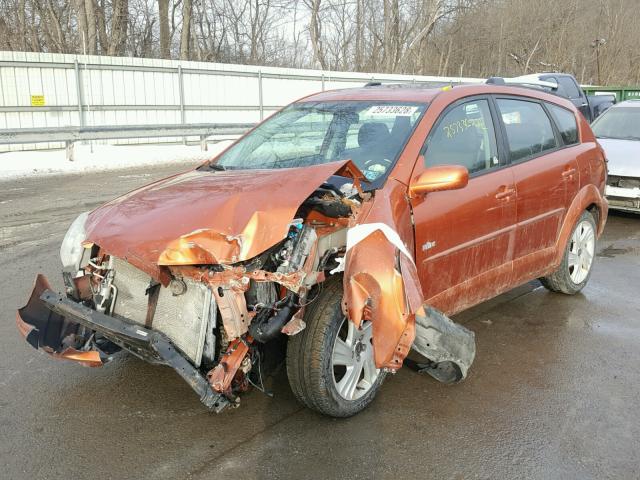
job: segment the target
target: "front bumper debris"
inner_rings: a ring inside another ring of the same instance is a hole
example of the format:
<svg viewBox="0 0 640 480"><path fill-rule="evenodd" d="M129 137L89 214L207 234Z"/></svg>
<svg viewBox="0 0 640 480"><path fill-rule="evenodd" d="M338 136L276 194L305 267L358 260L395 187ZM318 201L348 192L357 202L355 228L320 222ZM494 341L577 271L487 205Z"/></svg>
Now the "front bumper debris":
<svg viewBox="0 0 640 480"><path fill-rule="evenodd" d="M184 379L199 396L203 404L217 413L223 410L230 402L224 395L213 391L207 379L179 352L168 338L162 333L101 313L52 291L48 282L43 275L38 275L34 288L27 305L18 310L16 320L19 331L34 348L43 350L55 357L74 360L86 365L99 366L107 360L107 356L97 348L81 351L68 346L69 339L74 337L81 325L104 336L113 343L127 350L146 361L171 367Z"/></svg>
<svg viewBox="0 0 640 480"><path fill-rule="evenodd" d="M475 334L461 325L454 322L437 309L427 306L416 313L416 334L413 349L428 359L427 363L419 363L408 360L404 360L408 366L421 372L427 373L443 383L453 383L458 382L466 378L468 370L473 362L476 353Z"/></svg>

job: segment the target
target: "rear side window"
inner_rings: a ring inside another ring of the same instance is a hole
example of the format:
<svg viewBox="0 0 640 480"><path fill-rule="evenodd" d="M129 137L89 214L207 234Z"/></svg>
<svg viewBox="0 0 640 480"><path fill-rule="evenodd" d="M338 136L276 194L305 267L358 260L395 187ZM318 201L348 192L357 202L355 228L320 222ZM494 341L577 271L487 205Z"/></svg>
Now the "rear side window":
<svg viewBox="0 0 640 480"><path fill-rule="evenodd" d="M558 80L559 85L562 87L570 99L576 99L581 97L580 92L576 84L571 78L567 77L560 77Z"/></svg>
<svg viewBox="0 0 640 480"><path fill-rule="evenodd" d="M499 166L497 154L496 141L489 105L487 99L481 99L467 102L454 107L441 118L433 129L426 142L425 159L426 166L445 165L458 165L465 166L471 174Z"/></svg>
<svg viewBox="0 0 640 480"><path fill-rule="evenodd" d="M517 161L540 154L548 150L556 148L557 144L551 122L543 108L539 103L529 101L508 99L498 99L497 103L502 121L504 125L509 146L510 156L511 161Z"/></svg>
<svg viewBox="0 0 640 480"><path fill-rule="evenodd" d="M555 105L546 103L547 106L559 130L565 145L570 145L578 143L578 130L575 115L570 111Z"/></svg>
<svg viewBox="0 0 640 480"><path fill-rule="evenodd" d="M581 95L579 90L576 84L571 78L567 77L562 77L558 78L553 76L545 76L540 78L543 80L554 82L558 85L558 93L563 96L572 99L578 99Z"/></svg>

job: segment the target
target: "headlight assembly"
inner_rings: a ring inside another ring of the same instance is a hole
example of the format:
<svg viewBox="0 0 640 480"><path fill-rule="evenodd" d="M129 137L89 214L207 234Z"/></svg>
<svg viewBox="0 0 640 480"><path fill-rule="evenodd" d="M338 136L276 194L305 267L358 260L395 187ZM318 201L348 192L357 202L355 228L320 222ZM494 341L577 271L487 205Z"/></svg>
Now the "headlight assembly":
<svg viewBox="0 0 640 480"><path fill-rule="evenodd" d="M75 271L79 269L83 251L82 243L86 238L85 225L89 212L84 212L77 217L70 226L62 242L60 250L60 255L64 270Z"/></svg>

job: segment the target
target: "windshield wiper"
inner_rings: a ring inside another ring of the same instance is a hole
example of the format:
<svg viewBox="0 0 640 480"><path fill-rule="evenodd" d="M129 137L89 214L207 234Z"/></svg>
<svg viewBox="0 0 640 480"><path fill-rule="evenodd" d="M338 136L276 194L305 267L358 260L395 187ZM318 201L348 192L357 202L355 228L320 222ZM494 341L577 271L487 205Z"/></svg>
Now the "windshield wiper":
<svg viewBox="0 0 640 480"><path fill-rule="evenodd" d="M209 163L205 166L211 170L218 171L224 171L227 169L224 166L216 163Z"/></svg>

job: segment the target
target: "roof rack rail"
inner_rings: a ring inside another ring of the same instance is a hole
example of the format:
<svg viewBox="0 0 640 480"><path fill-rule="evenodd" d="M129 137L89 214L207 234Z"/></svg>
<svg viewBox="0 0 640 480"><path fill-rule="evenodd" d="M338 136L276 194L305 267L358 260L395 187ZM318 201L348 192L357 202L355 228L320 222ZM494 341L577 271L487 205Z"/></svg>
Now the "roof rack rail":
<svg viewBox="0 0 640 480"><path fill-rule="evenodd" d="M531 76L523 76L519 77L510 78L496 77L489 77L485 82L486 84L510 86L514 86L539 90L542 90L551 93L556 93L558 88L558 84L554 82L540 80L536 79Z"/></svg>
<svg viewBox="0 0 640 480"><path fill-rule="evenodd" d="M487 84L498 85L506 85L505 79L501 77L489 77L486 81L485 83Z"/></svg>

